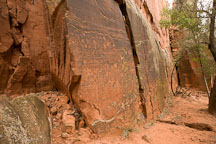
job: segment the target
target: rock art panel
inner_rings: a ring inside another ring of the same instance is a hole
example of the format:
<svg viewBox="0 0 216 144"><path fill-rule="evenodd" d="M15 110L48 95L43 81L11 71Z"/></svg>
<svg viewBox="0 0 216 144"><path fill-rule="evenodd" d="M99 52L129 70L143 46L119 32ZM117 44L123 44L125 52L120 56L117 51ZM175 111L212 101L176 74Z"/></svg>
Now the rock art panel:
<svg viewBox="0 0 216 144"><path fill-rule="evenodd" d="M68 10L66 14L66 20L68 32L68 45L72 56L71 67L73 74L70 87L70 92L75 103L80 109L88 125L97 132L105 132L117 126L122 127L132 124L132 121L143 121L143 115L141 109L139 108L140 104L139 92L135 68L131 46L126 32L124 23L118 3L112 0L94 0L92 1L78 0L67 1L67 6Z"/></svg>
<svg viewBox="0 0 216 144"><path fill-rule="evenodd" d="M137 69L137 73L139 77L139 86L140 92L142 96L143 105L145 106L144 110L146 110L146 116L148 120L153 119L161 113L164 107L167 98L169 94L168 81L167 73L165 64L164 60L164 56L159 45L159 43L156 36L150 27L146 19L140 10L138 9L133 1L126 0L125 15L126 19L126 23L130 29L131 33L130 36L133 43L133 48L135 57L137 57L136 65ZM124 6L122 6L122 10L124 11Z"/></svg>

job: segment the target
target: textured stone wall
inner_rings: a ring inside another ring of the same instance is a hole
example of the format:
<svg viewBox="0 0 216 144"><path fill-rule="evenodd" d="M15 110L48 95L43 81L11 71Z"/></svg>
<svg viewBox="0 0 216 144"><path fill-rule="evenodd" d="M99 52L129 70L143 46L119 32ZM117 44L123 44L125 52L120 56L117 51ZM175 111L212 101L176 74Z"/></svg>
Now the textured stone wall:
<svg viewBox="0 0 216 144"><path fill-rule="evenodd" d="M187 33L185 33L181 30L178 29L174 27L173 26L170 30L171 34L171 49L174 57L175 56L176 57L180 52L183 53L184 53L179 61L177 65L177 70L179 82L179 84L181 87L192 88L197 90L206 91L205 81L203 75L201 66L198 55L197 56L197 51L194 50L192 53L191 50L183 49L181 42L184 37L186 37ZM212 84L211 83L210 76L206 75L206 81L208 85L209 89L210 89ZM210 51L207 48L206 47L206 52Z"/></svg>
<svg viewBox="0 0 216 144"><path fill-rule="evenodd" d="M170 31L160 27L159 21L160 22L160 19L161 19L161 14L164 7L168 6L168 4L166 0L134 0L135 3L136 3L137 6L141 11L149 24L156 37L157 37L157 40L158 40L158 44L163 54L162 55L164 55L164 60L165 61L166 69L168 75L169 86L171 82L171 73L173 71L173 76L172 76L172 85L173 85L173 89L175 91L176 87L178 86L178 80L177 79L176 71L175 70L173 71L173 62L174 60L173 59L172 51L171 52L170 43L171 43L170 38L173 35L170 35Z"/></svg>
<svg viewBox="0 0 216 144"><path fill-rule="evenodd" d="M169 43L169 36L167 31L160 28L159 24L160 16L160 11L166 3L162 0L134 0L136 1L122 0L72 0L52 1L48 0L30 1L14 1L11 0L0 3L0 22L2 26L0 34L0 91L10 95L14 94L53 90L57 89L66 92L72 104L73 102L84 117L86 124L96 132L106 132L112 129L135 127L144 122L154 119L162 112L167 100L170 95L170 73L173 66ZM174 80L174 87L177 85Z"/></svg>
<svg viewBox="0 0 216 144"><path fill-rule="evenodd" d="M16 1L12 0L6 1L0 1L0 25L1 23L0 32L0 91L3 91L8 94L13 94L34 92L53 89L53 84L52 79L50 73L50 63L48 55L49 42L48 25L48 10L46 7L46 2L42 0L36 1L28 1L20 0Z"/></svg>

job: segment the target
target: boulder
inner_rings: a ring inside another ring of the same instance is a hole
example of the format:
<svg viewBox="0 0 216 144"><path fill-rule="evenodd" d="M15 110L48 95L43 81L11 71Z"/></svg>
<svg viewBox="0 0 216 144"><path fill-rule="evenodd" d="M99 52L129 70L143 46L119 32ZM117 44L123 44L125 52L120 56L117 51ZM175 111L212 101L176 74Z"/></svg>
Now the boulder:
<svg viewBox="0 0 216 144"><path fill-rule="evenodd" d="M27 144L31 142L30 137L27 136L27 133L22 124L22 122L19 116L13 107L5 97L5 100L1 94L0 101L0 143L5 144Z"/></svg>
<svg viewBox="0 0 216 144"><path fill-rule="evenodd" d="M72 114L73 111L71 110L65 110L62 115L62 124L63 122L64 126L68 127L72 127L75 131L75 118Z"/></svg>
<svg viewBox="0 0 216 144"><path fill-rule="evenodd" d="M51 131L50 124L48 118L48 114L47 109L43 102L39 100L36 96L35 96L31 94L27 96L21 96L16 98L11 101L8 100L2 96L0 98L0 143L5 144L27 144L31 143L38 144L49 144L51 143L51 139L50 132Z"/></svg>

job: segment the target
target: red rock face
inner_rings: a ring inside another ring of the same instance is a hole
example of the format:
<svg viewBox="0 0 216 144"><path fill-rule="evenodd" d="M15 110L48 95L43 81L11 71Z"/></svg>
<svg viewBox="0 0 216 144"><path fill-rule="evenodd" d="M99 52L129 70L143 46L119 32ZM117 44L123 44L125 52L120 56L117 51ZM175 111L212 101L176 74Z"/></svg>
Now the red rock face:
<svg viewBox="0 0 216 144"><path fill-rule="evenodd" d="M9 59L6 52L9 50L12 45L13 45L14 41L11 34L10 33L10 23L9 18L8 9L6 1L1 1L0 4L1 11L0 12L0 21L1 25L0 30L0 54L1 52L0 59L0 91L4 90L5 89L7 85L7 80L8 82L10 72L8 63L11 61Z"/></svg>
<svg viewBox="0 0 216 144"><path fill-rule="evenodd" d="M160 46L162 49L166 49L166 51L170 51L169 33L168 30L162 29L161 30L159 22L161 18L161 12L164 7L167 6L167 2L164 0L134 0L138 8L141 9L142 12L145 17L151 26L152 29L155 33L159 42ZM171 54L170 57L171 59Z"/></svg>
<svg viewBox="0 0 216 144"><path fill-rule="evenodd" d="M168 76L168 80L170 84L171 78L171 74L173 66L173 58L170 46L170 38L169 31L163 28L161 28L159 23L161 18L161 12L164 7L168 5L166 1L167 0L134 0L134 1L139 9L141 10L143 14L157 38L159 47L161 48L161 52L163 53L166 67ZM172 78L173 88L175 90L178 85L178 81L176 76L176 72L174 70L174 74Z"/></svg>
<svg viewBox="0 0 216 144"><path fill-rule="evenodd" d="M137 116L142 115L141 110L139 110L139 98L137 80L134 65L132 50L130 46L130 42L127 35L124 22L118 5L114 0L94 1L74 0L76 1L68 1L66 4L68 9L65 21L67 28L66 35L66 51L68 58L66 54L66 64L61 57L65 57L64 52L65 49L56 50L60 55L60 62L58 63L59 69L63 65L63 70L65 64L70 65L71 75L69 79L65 79L65 75L61 77L62 70L60 69L60 75L58 75L65 85L69 87L69 91L75 104L78 106L85 118L88 125L96 131L105 132L118 124L123 127L129 123L132 117L135 121L139 121ZM58 18L63 12L60 7L57 17L55 25L58 27L62 20ZM64 34L65 26L60 28ZM61 47L65 43L58 43L57 45ZM58 32L54 37L61 37ZM136 111L137 115L132 112ZM128 114L123 114L124 112Z"/></svg>
<svg viewBox="0 0 216 144"><path fill-rule="evenodd" d="M53 64L51 66L51 71L54 77L53 77L55 81L56 85L56 87L60 90L66 91L68 95L72 95L69 92L69 88L73 74L73 72L71 68L73 61L73 53L71 53L71 50L68 45L68 33L67 24L65 19L66 13L66 6L67 6L65 1L61 1L56 7L55 10L52 15L51 18L53 26L53 36L54 34L53 41L54 45L52 53L53 56L52 59Z"/></svg>
<svg viewBox="0 0 216 144"><path fill-rule="evenodd" d="M141 95L146 112L146 118L150 120L157 116L162 111L165 104L166 97L169 95L168 82L168 74L167 74L163 56L160 48L159 43L154 34L150 28L150 26L140 10L136 7L134 3L130 1L126 1L126 10L128 14L128 20L130 23L131 30L134 42L134 50L137 55L138 62L136 64L139 81L140 86L139 87Z"/></svg>
<svg viewBox="0 0 216 144"><path fill-rule="evenodd" d="M71 100L81 112L88 126L96 132L107 132L113 129L121 129L135 127L147 120L152 120L161 113L169 95L169 79L172 62L171 54L168 45L168 36L167 32L159 28L160 11L163 4L158 7L155 6L158 1L143 1L135 0L136 4L132 1L126 0L126 2L110 0L90 0L56 1L54 2L47 0L48 8L44 0L34 1L26 1L22 0L16 1L8 0L7 3L1 2L0 5L2 8L0 22L2 25L0 35L0 75L0 91L4 91L9 94L26 93L40 91L47 91L56 88L65 92Z"/></svg>
<svg viewBox="0 0 216 144"><path fill-rule="evenodd" d="M196 87L200 85L200 80L202 83L202 77L200 72L198 78L197 75L194 70L198 67L200 67L198 63L191 63L191 60L187 59L189 58L187 57L183 59L182 60L179 64L178 67L178 72L182 74L179 75L181 84L184 87Z"/></svg>
<svg viewBox="0 0 216 144"><path fill-rule="evenodd" d="M4 91L9 94L13 94L34 92L44 90L53 90L53 83L49 71L50 67L49 64L48 49L49 45L47 28L48 21L45 20L49 17L44 13L48 12L44 1L39 1L35 2L19 0L17 1L9 0L7 1L2 1L0 4L1 9L0 14L1 29L0 38L0 64L1 62L0 71L0 91ZM45 76L47 78L41 78Z"/></svg>
<svg viewBox="0 0 216 144"><path fill-rule="evenodd" d="M183 87L192 88L203 91L206 91L205 82L203 78L203 75L201 71L201 67L199 62L192 61L194 60L190 58L192 56L187 56L184 58L179 62L178 69L180 84ZM208 79L207 78L208 87L211 88L211 81Z"/></svg>
<svg viewBox="0 0 216 144"><path fill-rule="evenodd" d="M177 66L177 70L179 78L179 82L180 86L184 87L191 88L203 91L206 91L205 82L203 78L203 75L201 70L201 66L199 61L195 61L193 60L194 58L199 59L197 58L199 57L192 54L193 53L189 54L186 49L184 52L185 54L179 62ZM182 31L174 27L172 27L171 32L171 38L172 52L175 57L178 53L178 52L182 50L182 46L178 41L184 38L186 34ZM211 80L207 77L206 76L206 80L208 84L209 88L211 88Z"/></svg>

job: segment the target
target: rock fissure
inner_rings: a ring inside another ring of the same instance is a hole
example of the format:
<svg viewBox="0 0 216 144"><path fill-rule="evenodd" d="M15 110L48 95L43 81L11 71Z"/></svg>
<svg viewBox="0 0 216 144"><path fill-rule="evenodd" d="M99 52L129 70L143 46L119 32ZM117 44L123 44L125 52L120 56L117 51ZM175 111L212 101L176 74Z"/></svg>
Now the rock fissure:
<svg viewBox="0 0 216 144"><path fill-rule="evenodd" d="M70 96L69 95L71 103L75 104L73 100L73 99L78 97L78 93L76 92L78 92L78 88L81 81L81 75L76 75L78 76L73 76L71 81L70 84L69 88Z"/></svg>
<svg viewBox="0 0 216 144"><path fill-rule="evenodd" d="M128 102L126 102L124 101L121 105L119 110L117 111L113 117L109 119L103 120L99 119L101 120L95 120L92 124L94 127L97 123L101 122L102 123L110 123L115 120L120 113L121 113L133 103L133 99L132 102L127 105L124 104Z"/></svg>
<svg viewBox="0 0 216 144"><path fill-rule="evenodd" d="M97 110L99 115L100 115L100 109L98 107L97 108L95 104L93 104L94 108Z"/></svg>
<svg viewBox="0 0 216 144"><path fill-rule="evenodd" d="M127 32L128 38L130 42L133 55L134 64L135 68L136 75L139 87L139 93L140 99L142 106L142 111L145 117L146 118L147 118L147 114L146 110L144 94L144 89L143 87L140 79L139 68L140 63L139 60L136 49L135 42L133 35L133 34L129 18L126 7L126 3L118 5L120 6L120 9L123 16L124 24L125 22L125 27Z"/></svg>
<svg viewBox="0 0 216 144"><path fill-rule="evenodd" d="M60 8L61 10L62 5L64 5L66 1L65 0L61 0L61 1L55 9L56 10L52 13L54 14L51 14L51 16L53 27L55 24L55 22L58 15Z"/></svg>
<svg viewBox="0 0 216 144"><path fill-rule="evenodd" d="M145 0L143 2L143 6L145 11L148 17L149 15L150 19L151 24L155 23L154 22L154 19L149 9Z"/></svg>
<svg viewBox="0 0 216 144"><path fill-rule="evenodd" d="M84 120L84 125L86 125L85 120L86 122L86 118L84 117L83 116L83 115L79 107L79 104L77 103L81 103L79 102L83 100L80 100L78 93L78 89L81 81L81 75L76 75L78 76L73 76L71 82L70 86L69 87L70 96L69 97L71 98L69 98L71 105L72 103L75 107L76 112L75 119L76 129L79 129L79 124L81 120L81 118L84 118L85 122ZM99 109L97 109L99 112L100 113Z"/></svg>
<svg viewBox="0 0 216 144"><path fill-rule="evenodd" d="M21 56L25 56L24 52L22 50L22 44L15 45L14 43L14 49L17 49L21 55Z"/></svg>
<svg viewBox="0 0 216 144"><path fill-rule="evenodd" d="M151 113L152 111L152 117L154 120L154 107L152 99L152 97L150 97L150 101L152 110Z"/></svg>

